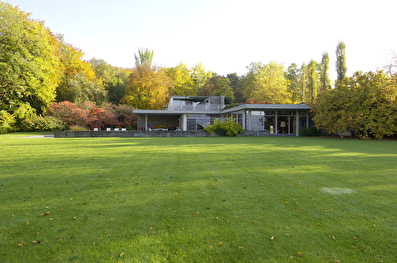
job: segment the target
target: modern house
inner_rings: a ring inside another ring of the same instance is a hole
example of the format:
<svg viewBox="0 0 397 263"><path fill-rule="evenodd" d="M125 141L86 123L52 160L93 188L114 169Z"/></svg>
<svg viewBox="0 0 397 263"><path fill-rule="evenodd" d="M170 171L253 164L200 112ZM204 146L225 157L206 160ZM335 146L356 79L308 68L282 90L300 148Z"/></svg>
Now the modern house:
<svg viewBox="0 0 397 263"><path fill-rule="evenodd" d="M211 96L207 97L199 96L172 96L167 107L163 110L141 110L137 109L132 111L138 116L138 130L181 130L185 131L192 130L200 130L212 123L214 119L230 119L234 120L242 126L245 130L252 131L266 131L271 135L294 135L299 136L299 132L304 128L309 128L312 124L310 112L310 107L303 103L301 104L243 104L230 108L225 107L225 96Z"/></svg>

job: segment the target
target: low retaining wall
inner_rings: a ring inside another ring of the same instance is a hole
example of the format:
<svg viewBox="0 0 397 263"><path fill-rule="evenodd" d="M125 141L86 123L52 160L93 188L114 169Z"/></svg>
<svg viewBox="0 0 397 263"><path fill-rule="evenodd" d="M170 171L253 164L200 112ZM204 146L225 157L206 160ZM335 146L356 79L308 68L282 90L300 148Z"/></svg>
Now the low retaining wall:
<svg viewBox="0 0 397 263"><path fill-rule="evenodd" d="M65 138L88 137L214 137L218 135L211 135L204 131L137 131L132 131L55 131L54 136L56 138ZM238 136L267 136L270 134L266 131L246 131Z"/></svg>

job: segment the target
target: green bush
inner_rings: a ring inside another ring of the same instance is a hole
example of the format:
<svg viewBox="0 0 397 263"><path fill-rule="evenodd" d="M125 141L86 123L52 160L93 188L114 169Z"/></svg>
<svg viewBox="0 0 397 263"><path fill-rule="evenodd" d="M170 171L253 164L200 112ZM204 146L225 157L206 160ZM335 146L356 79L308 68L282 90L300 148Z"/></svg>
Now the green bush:
<svg viewBox="0 0 397 263"><path fill-rule="evenodd" d="M33 117L23 120L21 124L21 130L24 131L47 131L62 130L65 128L62 120L59 119L53 116L33 116Z"/></svg>
<svg viewBox="0 0 397 263"><path fill-rule="evenodd" d="M69 130L74 131L89 131L89 129L85 127L76 125L73 125L69 127Z"/></svg>
<svg viewBox="0 0 397 263"><path fill-rule="evenodd" d="M233 120L229 119L223 121L216 119L213 124L210 125L204 128L205 131L212 135L215 134L219 136L225 136L234 137L243 132L243 128L237 123Z"/></svg>
<svg viewBox="0 0 397 263"><path fill-rule="evenodd" d="M235 107L239 106L239 103L231 103L233 104L226 105L223 109L223 110Z"/></svg>
<svg viewBox="0 0 397 263"><path fill-rule="evenodd" d="M3 134L14 130L13 127L13 125L15 122L16 121L14 116L6 111L2 110L0 112L0 134Z"/></svg>
<svg viewBox="0 0 397 263"><path fill-rule="evenodd" d="M225 97L224 100L225 105L229 105L233 103L233 98L231 97Z"/></svg>
<svg viewBox="0 0 397 263"><path fill-rule="evenodd" d="M322 129L317 129L314 125L313 127L301 129L303 130L300 132L300 136L314 137L318 136L322 136L324 132L323 131Z"/></svg>

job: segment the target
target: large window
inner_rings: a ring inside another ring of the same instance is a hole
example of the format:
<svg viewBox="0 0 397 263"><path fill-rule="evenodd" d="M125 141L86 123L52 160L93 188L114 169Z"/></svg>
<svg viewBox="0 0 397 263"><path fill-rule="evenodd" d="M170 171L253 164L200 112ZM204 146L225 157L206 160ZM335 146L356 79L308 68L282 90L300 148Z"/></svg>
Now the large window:
<svg viewBox="0 0 397 263"><path fill-rule="evenodd" d="M189 114L187 120L187 130L201 130L207 126L211 124L211 117L206 115L193 114Z"/></svg>

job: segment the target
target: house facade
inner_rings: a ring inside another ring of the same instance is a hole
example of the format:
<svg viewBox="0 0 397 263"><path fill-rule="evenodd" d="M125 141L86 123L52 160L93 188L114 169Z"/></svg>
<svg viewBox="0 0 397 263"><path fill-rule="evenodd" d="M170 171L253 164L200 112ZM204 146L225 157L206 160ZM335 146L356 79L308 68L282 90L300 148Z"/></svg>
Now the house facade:
<svg viewBox="0 0 397 263"><path fill-rule="evenodd" d="M141 110L137 109L132 111L138 116L138 130L181 130L185 131L192 130L200 130L209 125L216 119L231 119L240 124L245 130L252 131L266 131L271 135L294 135L299 136L300 131L304 128L308 128L312 126L310 111L310 107L305 104L241 104L235 107L229 108L225 107L225 96L211 96L207 97L197 96L172 96L167 106L164 110Z"/></svg>

